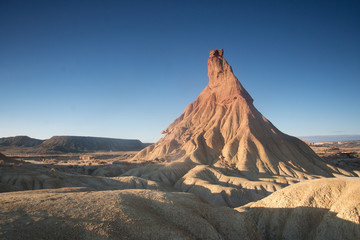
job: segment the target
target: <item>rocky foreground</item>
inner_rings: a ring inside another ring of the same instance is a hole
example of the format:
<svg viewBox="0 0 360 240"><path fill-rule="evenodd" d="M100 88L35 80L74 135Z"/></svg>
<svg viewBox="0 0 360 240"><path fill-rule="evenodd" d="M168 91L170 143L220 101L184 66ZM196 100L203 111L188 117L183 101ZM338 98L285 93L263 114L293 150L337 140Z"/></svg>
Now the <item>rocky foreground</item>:
<svg viewBox="0 0 360 240"><path fill-rule="evenodd" d="M128 190L94 191L84 188L66 188L50 190L40 190L21 192L2 193L0 200L0 239L7 239L359 239L360 235L359 215L360 203L360 182L358 178L312 180L290 186L279 191L257 202L235 209L213 206L193 194L176 192L166 192L154 190Z"/></svg>

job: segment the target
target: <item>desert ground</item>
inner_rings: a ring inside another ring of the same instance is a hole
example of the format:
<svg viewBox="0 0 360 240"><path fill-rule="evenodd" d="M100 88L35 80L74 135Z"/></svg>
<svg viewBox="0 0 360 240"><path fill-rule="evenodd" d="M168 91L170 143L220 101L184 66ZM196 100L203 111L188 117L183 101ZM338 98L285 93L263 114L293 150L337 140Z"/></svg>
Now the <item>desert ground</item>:
<svg viewBox="0 0 360 240"><path fill-rule="evenodd" d="M255 108L253 99L234 75L231 67L224 58L222 48L210 52L208 63L209 83L194 102L188 105L180 116L162 132L165 136L153 144L145 144L137 140L112 139L69 136L56 136L46 140L38 140L23 136L0 139L0 239L313 239L360 239L360 194L359 141L327 143L307 143L280 131Z"/></svg>
<svg viewBox="0 0 360 240"><path fill-rule="evenodd" d="M0 168L1 184L0 239L46 239L50 238L65 239L356 239L360 234L359 216L360 198L359 193L360 182L358 178L346 178L327 180L310 180L284 188L263 199L235 208L211 204L200 196L184 192L172 187L162 186L154 181L129 176L115 177L134 169L145 166L156 166L159 162L139 161L131 161L136 151L51 154L22 154L12 150ZM343 148L338 146L336 151L332 146L321 146L313 145L314 151L321 155L324 161L347 170L360 171L359 166L355 164L359 158L345 158L340 153L360 153L358 145Z"/></svg>
<svg viewBox="0 0 360 240"><path fill-rule="evenodd" d="M13 172L17 176L19 171L29 172L33 171L35 172L40 171L52 173L67 174L72 174L76 176L85 176L90 177L95 176L110 177L116 177L129 171L137 169L141 167L155 168L164 162L160 160L134 160L133 158L139 151L105 151L82 153L60 153L44 154L32 153L23 148L3 148L3 153L7 158L1 162L2 184L9 184L20 190L32 190L41 188L28 187L20 182L5 182L4 177ZM343 142L322 142L309 144L316 154L321 158L323 162L346 171L353 172L360 172L360 141L347 141Z"/></svg>
<svg viewBox="0 0 360 240"><path fill-rule="evenodd" d="M342 141L340 142L321 142L310 144L310 146L314 151L317 154L326 162L334 166L340 167L346 170L355 170L360 171L360 141Z"/></svg>
<svg viewBox="0 0 360 240"><path fill-rule="evenodd" d="M12 160L9 163L3 162L3 167L18 169L24 168L29 169L41 169L66 173L86 175L92 176L101 175L102 172L107 171L115 166L117 170L123 173L129 170L137 168L141 166L156 166L160 160L147 161L141 160L131 160L140 151L104 151L84 153L68 153L44 154L32 153L23 148L8 148L2 147L2 153ZM360 172L360 141L345 141L341 142L321 142L309 144L312 150L326 163L342 169L346 171L351 171ZM105 174L106 177L111 177L119 172L113 174L109 173Z"/></svg>

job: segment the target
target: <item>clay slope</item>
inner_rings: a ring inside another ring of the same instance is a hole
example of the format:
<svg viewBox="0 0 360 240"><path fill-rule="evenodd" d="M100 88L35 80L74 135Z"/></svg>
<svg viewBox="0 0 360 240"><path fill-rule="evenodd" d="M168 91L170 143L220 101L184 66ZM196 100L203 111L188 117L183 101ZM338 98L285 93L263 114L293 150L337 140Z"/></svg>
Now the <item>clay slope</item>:
<svg viewBox="0 0 360 240"><path fill-rule="evenodd" d="M153 189L167 191L167 187L162 187L159 183L149 180L134 176L112 177L91 176L85 175L65 173L57 171L53 171L39 167L15 167L17 166L9 167L0 167L0 193L10 191L13 189L14 191L25 190L51 189L67 187L85 187L91 190L107 190L130 189Z"/></svg>
<svg viewBox="0 0 360 240"><path fill-rule="evenodd" d="M360 207L360 197L359 192L360 180L356 178L311 180L287 187L259 201L234 210L226 207L215 207L188 193L163 192L152 190L133 190L92 191L87 188L65 188L53 190L38 190L22 192L0 193L0 239L159 239L305 239L360 239L359 211Z"/></svg>
<svg viewBox="0 0 360 240"><path fill-rule="evenodd" d="M339 178L337 179L324 179L307 181L286 187L259 201L237 209L237 210L256 222L258 228L267 239L360 239L360 178Z"/></svg>
<svg viewBox="0 0 360 240"><path fill-rule="evenodd" d="M41 190L24 192L2 193L0 200L0 239L7 239L261 239L253 222L245 220L243 216L230 208L220 207L214 207L202 201L194 195L185 193L170 193L148 190L89 191L80 188L76 189Z"/></svg>

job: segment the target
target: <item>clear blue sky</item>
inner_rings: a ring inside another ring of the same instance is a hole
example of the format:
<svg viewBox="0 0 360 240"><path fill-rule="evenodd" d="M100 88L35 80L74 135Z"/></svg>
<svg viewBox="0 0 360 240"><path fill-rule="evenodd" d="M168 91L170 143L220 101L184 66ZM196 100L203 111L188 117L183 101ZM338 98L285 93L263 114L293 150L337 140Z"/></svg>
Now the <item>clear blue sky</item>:
<svg viewBox="0 0 360 240"><path fill-rule="evenodd" d="M290 0L278 1L114 1L24 1L0 0L0 137L23 135L44 139L56 135L74 135L140 139L145 142L154 142L161 137L160 131L164 129L183 112L184 108L195 99L207 84L207 59L210 50L220 48L225 49L225 57L233 68L235 74L254 99L254 103L258 110L283 132L296 136L317 135L360 134L360 1L294 1Z"/></svg>

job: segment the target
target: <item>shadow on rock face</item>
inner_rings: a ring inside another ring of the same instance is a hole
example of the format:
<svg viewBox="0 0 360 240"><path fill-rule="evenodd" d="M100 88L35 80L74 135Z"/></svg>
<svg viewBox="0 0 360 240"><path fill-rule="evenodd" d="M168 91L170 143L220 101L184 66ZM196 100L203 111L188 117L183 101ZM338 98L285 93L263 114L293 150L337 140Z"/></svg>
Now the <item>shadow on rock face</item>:
<svg viewBox="0 0 360 240"><path fill-rule="evenodd" d="M245 239L261 239L254 223L242 218L246 217L234 210L226 207L215 207L203 201L194 195L185 193L170 193L148 190L95 191L91 192L79 189L75 192L68 192L57 188L57 190L42 190L23 192L3 193L0 202L0 238L9 239L35 238L40 239Z"/></svg>
<svg viewBox="0 0 360 240"><path fill-rule="evenodd" d="M90 192L85 189L58 189L56 190L47 190L31 191L20 193L3 193L0 202L0 239L7 239L120 239L271 239L359 239L360 235L359 224L342 219L334 213L324 208L301 207L291 208L249 208L243 207L240 212L226 207L215 207L203 201L194 195L185 193L168 193L151 190L94 191Z"/></svg>
<svg viewBox="0 0 360 240"><path fill-rule="evenodd" d="M256 208L244 209L243 210L242 214L251 219L256 223L258 229L266 239L305 239L360 239L360 225L357 223L342 219L336 213L324 208L303 207L289 208Z"/></svg>

